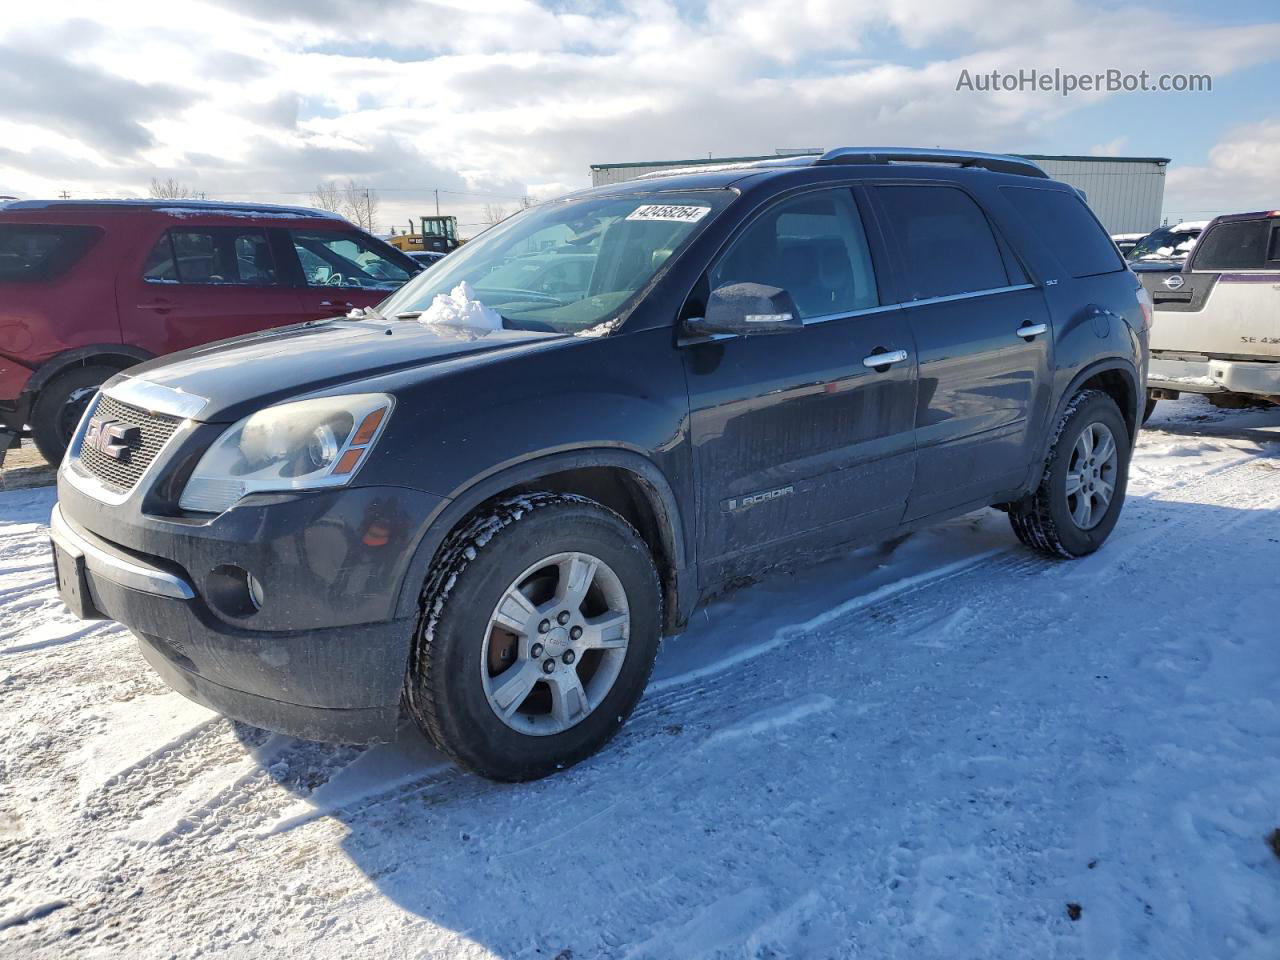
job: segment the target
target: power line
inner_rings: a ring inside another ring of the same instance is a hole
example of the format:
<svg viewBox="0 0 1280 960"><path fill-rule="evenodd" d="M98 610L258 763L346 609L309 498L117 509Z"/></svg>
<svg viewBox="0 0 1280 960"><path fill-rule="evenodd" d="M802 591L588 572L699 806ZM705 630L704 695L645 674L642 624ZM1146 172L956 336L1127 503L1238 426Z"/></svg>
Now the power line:
<svg viewBox="0 0 1280 960"><path fill-rule="evenodd" d="M370 190L382 193L389 192L405 192L427 194L438 194L518 201L524 200L528 195L521 196L471 191L457 191L440 188L426 187L402 187L358 186L360 190ZM216 191L223 196L309 196L315 193L315 190L295 191L275 191L260 190L256 191Z"/></svg>

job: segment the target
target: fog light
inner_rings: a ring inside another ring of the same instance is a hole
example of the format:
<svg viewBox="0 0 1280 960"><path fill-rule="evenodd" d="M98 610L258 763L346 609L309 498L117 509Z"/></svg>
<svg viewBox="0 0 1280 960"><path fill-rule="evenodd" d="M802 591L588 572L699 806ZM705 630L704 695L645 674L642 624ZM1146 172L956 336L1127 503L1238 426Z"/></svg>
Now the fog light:
<svg viewBox="0 0 1280 960"><path fill-rule="evenodd" d="M234 618L244 618L252 615L261 607L264 597L262 585L250 573L239 566L229 564L216 567L207 577L205 595L210 604L223 615Z"/></svg>
<svg viewBox="0 0 1280 960"><path fill-rule="evenodd" d="M264 594L262 584L251 573L247 573L246 578L249 595L255 609L261 609L264 603Z"/></svg>

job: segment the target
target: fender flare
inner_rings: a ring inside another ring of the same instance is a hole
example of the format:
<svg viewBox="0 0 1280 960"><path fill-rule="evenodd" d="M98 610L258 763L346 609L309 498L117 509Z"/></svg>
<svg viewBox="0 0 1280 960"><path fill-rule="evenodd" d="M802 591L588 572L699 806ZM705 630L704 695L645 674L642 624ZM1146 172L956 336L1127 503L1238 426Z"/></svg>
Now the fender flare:
<svg viewBox="0 0 1280 960"><path fill-rule="evenodd" d="M1039 485L1057 424L1070 401L1087 381L1100 374L1115 371L1123 375L1128 381L1134 400L1134 409L1120 411L1131 431L1131 446L1136 445L1138 430L1141 422L1140 407L1145 401L1145 389L1140 385L1141 379L1134 365L1126 359L1112 357L1089 364L1077 372L1059 397L1051 418L1048 422L1027 492L1035 490Z"/></svg>
<svg viewBox="0 0 1280 960"><path fill-rule="evenodd" d="M62 352L47 360L37 367L24 389L24 393L32 397L50 381L67 370L99 360L108 361L122 369L155 358L154 354L131 345L115 343L82 346Z"/></svg>
<svg viewBox="0 0 1280 960"><path fill-rule="evenodd" d="M421 586L434 559L448 536L462 520L484 502L512 487L530 484L551 474L589 467L604 467L620 469L630 474L644 494L656 518L663 550L669 560L669 602L666 614L665 633L684 623L697 598L696 578L686 548L684 521L674 492L662 471L643 454L626 448L590 447L539 454L512 464L500 466L474 479L445 499L427 524L407 568L396 605L396 616L405 618L417 615Z"/></svg>

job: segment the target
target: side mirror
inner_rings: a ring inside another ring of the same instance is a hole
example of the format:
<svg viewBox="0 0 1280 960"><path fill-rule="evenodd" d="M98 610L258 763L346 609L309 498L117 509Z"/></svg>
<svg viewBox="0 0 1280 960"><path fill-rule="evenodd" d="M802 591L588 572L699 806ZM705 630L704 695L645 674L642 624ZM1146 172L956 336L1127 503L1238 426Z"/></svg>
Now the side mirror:
<svg viewBox="0 0 1280 960"><path fill-rule="evenodd" d="M693 335L730 334L744 336L795 332L804 326L790 294L782 288L756 283L735 283L716 288L710 293L704 317L687 319L684 324L686 332Z"/></svg>

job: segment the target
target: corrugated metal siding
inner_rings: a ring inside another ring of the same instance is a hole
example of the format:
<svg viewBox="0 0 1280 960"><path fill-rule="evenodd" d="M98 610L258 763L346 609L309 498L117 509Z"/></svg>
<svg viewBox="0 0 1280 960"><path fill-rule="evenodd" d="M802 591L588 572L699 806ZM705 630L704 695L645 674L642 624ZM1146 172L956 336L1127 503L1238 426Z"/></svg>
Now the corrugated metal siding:
<svg viewBox="0 0 1280 960"><path fill-rule="evenodd" d="M1051 177L1070 184L1085 192L1092 209L1110 233L1150 231L1160 224L1165 183L1165 165L1147 161L1127 161L1107 160L1091 161L1039 159L1039 163Z"/></svg>
<svg viewBox="0 0 1280 960"><path fill-rule="evenodd" d="M1096 160L1035 158L1050 176L1070 184L1084 191L1092 208L1109 233L1146 232L1161 224L1166 165L1147 160L1103 159ZM628 166L592 167L592 186L606 185L634 179L644 174L696 163L716 163L722 160L676 162L666 165L651 164Z"/></svg>

